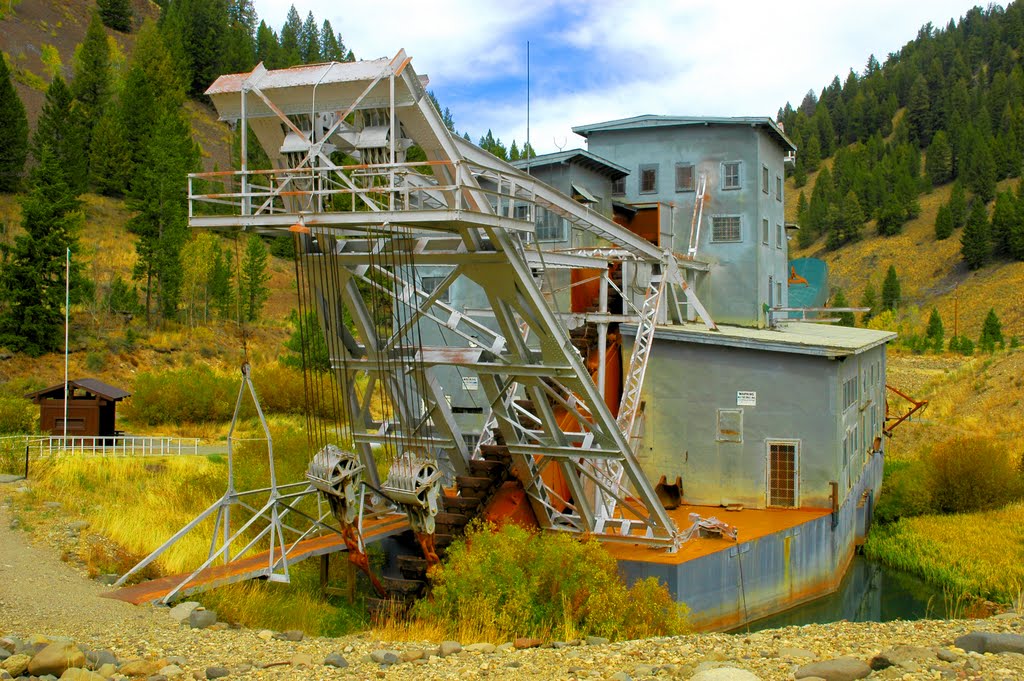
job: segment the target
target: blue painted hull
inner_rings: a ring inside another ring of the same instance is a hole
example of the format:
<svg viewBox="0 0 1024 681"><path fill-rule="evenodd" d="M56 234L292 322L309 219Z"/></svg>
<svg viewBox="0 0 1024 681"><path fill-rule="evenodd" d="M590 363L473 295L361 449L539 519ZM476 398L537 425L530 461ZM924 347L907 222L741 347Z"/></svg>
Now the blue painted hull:
<svg viewBox="0 0 1024 681"><path fill-rule="evenodd" d="M840 584L858 545L867 534L873 509L882 481L884 457L879 453L870 458L837 512L752 540L730 545L717 552L675 564L662 564L623 559L618 565L628 582L647 577L654 576L667 585L675 598L689 607L691 623L697 630L728 630L796 606L835 591Z"/></svg>

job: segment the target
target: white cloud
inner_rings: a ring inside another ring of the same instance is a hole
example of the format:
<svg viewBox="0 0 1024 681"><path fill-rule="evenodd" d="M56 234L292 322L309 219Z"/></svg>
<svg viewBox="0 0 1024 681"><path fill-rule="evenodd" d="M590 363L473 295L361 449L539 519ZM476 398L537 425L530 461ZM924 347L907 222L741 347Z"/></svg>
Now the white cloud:
<svg viewBox="0 0 1024 681"><path fill-rule="evenodd" d="M626 1L578 0L556 3L536 0L496 3L467 0L443 0L431 3L346 3L341 15L332 1L316 0L299 9L301 16L311 9L319 20L328 18L360 58L390 56L403 46L413 58L417 72L429 74L443 104L452 108L458 127L477 137L489 128L504 141L524 141L526 129L524 55L527 39L536 45L531 66L531 140L539 152L585 144L569 131L572 126L646 113L690 115L773 115L787 100L797 104L809 88L817 92L837 75L843 80L851 67L860 72L872 52L881 61L915 37L920 26L929 21L941 27L974 5L968 0L886 0L832 1L794 0L781 5L751 0ZM257 11L279 30L291 0L256 0Z"/></svg>

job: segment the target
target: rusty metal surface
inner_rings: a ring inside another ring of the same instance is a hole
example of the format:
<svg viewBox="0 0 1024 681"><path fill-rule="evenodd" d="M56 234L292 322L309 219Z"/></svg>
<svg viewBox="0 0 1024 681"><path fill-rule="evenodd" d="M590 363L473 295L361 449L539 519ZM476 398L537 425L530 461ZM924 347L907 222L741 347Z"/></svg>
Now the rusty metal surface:
<svg viewBox="0 0 1024 681"><path fill-rule="evenodd" d="M186 584L178 593L182 596L207 590L230 583L247 580L264 575L267 571L269 552L264 551L244 559L206 569ZM185 573L160 578L125 587L103 594L105 597L136 604L157 602L180 584L189 574ZM293 564L304 559L345 550L345 541L340 535L330 534L304 540L296 545L289 554L289 562ZM367 522L362 536L368 542L377 541L409 529L406 516L399 514L390 514Z"/></svg>

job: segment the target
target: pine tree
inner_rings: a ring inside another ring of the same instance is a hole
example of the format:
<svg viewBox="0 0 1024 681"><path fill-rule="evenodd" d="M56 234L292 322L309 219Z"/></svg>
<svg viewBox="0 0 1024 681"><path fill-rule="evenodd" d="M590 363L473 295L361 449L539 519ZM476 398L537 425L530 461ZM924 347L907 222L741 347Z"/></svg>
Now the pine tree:
<svg viewBox="0 0 1024 681"><path fill-rule="evenodd" d="M981 268L990 261L992 250L990 228L984 204L981 200L975 199L972 204L969 216L961 236L961 253L970 270L975 270Z"/></svg>
<svg viewBox="0 0 1024 681"><path fill-rule="evenodd" d="M184 73L188 91L193 95L201 95L221 72L228 28L228 5L222 0L175 0L169 4L161 15L160 28L170 52L180 70Z"/></svg>
<svg viewBox="0 0 1024 681"><path fill-rule="evenodd" d="M953 167L952 150L949 144L948 136L944 130L939 130L934 136L928 149L925 166L927 176L932 185L939 185L951 180Z"/></svg>
<svg viewBox="0 0 1024 681"><path fill-rule="evenodd" d="M0 192L13 192L19 187L28 151L28 124L24 106L13 86L5 57L0 53Z"/></svg>
<svg viewBox="0 0 1024 681"><path fill-rule="evenodd" d="M94 13L79 51L72 83L72 93L78 105L77 109L83 132L83 148L78 151L88 157L93 131L104 112L110 97L111 84L110 49L106 33L98 12Z"/></svg>
<svg viewBox="0 0 1024 681"><path fill-rule="evenodd" d="M938 309L933 306L926 330L926 336L929 346L936 352L942 352L944 345L944 327Z"/></svg>
<svg viewBox="0 0 1024 681"><path fill-rule="evenodd" d="M918 75L911 89L909 101L907 107L907 117L910 128L909 133L912 140L919 146L927 146L931 140L932 128L932 113L930 107L930 100L928 84L923 75Z"/></svg>
<svg viewBox="0 0 1024 681"><path fill-rule="evenodd" d="M881 304L882 310L889 311L895 311L900 307L901 301L901 285L894 265L890 265L887 271L883 284L881 294Z"/></svg>
<svg viewBox="0 0 1024 681"><path fill-rule="evenodd" d="M76 196L84 191L88 182L87 158L82 152L84 130L80 124L81 118L75 114L71 92L62 78L58 75L51 83L47 91L46 98L32 140L32 150L34 158L41 163L42 150L48 147L65 173L65 180Z"/></svg>
<svg viewBox="0 0 1024 681"><path fill-rule="evenodd" d="M994 198L997 180L995 162L991 147L991 140L979 132L975 132L971 137L969 153L965 171L965 183L975 196L981 198L986 204Z"/></svg>
<svg viewBox="0 0 1024 681"><path fill-rule="evenodd" d="M842 230L842 237L843 243L854 241L860 238L860 231L864 221L864 215L857 196L851 189L842 200L840 204L840 223Z"/></svg>
<svg viewBox="0 0 1024 681"><path fill-rule="evenodd" d="M223 70L227 72L238 72L250 70L256 64L256 23L257 15L251 0L230 0L228 7L228 22L226 34L224 40Z"/></svg>
<svg viewBox="0 0 1024 681"><path fill-rule="evenodd" d="M93 133L93 146L90 162L90 182L98 193L108 196L121 197L127 192L131 175L131 153L127 146L116 108L111 106L97 125Z"/></svg>
<svg viewBox="0 0 1024 681"><path fill-rule="evenodd" d="M816 171L820 163L822 155L820 142L817 133L813 132L810 136L807 142L807 146L802 155L805 168L809 172Z"/></svg>
<svg viewBox="0 0 1024 681"><path fill-rule="evenodd" d="M294 5L291 5L286 17L286 21L280 32L280 47L282 66L291 66L301 63L301 54L300 43L302 28L302 21Z"/></svg>
<svg viewBox="0 0 1024 681"><path fill-rule="evenodd" d="M848 327L854 327L855 323L854 312L838 312L838 325ZM840 308L849 307L849 304L842 290L843 289L836 289L833 298L831 307Z"/></svg>
<svg viewBox="0 0 1024 681"><path fill-rule="evenodd" d="M1017 203L1017 218L1012 225L1009 236L1010 256L1017 260L1024 260L1024 197L1018 196ZM1024 186L1024 183L1018 187L1019 191Z"/></svg>
<svg viewBox="0 0 1024 681"><path fill-rule="evenodd" d="M866 326L871 319L878 313L878 302L876 290L871 280L868 280L860 302L859 307L870 308L861 315L861 325Z"/></svg>
<svg viewBox="0 0 1024 681"><path fill-rule="evenodd" d="M104 25L114 30L124 33L130 32L133 18L133 11L130 0L97 0L100 16Z"/></svg>
<svg viewBox="0 0 1024 681"><path fill-rule="evenodd" d="M214 244L213 253L213 260L209 283L211 303L222 319L232 318L235 300L233 280L234 280L234 270L230 252L222 248L219 240Z"/></svg>
<svg viewBox="0 0 1024 681"><path fill-rule="evenodd" d="M329 20L324 19L321 29L320 40L322 56L323 60L340 62L349 61L347 58L348 52L340 33L335 33Z"/></svg>
<svg viewBox="0 0 1024 681"><path fill-rule="evenodd" d="M183 178L198 167L198 151L192 139L190 125L180 112L167 112L158 120L147 145L143 160L138 169L127 205L138 213L128 222L128 229L139 236L136 245L137 260L134 271L134 278L145 281L145 307L147 323L151 320L154 298L159 316L164 319L173 318L180 302L182 279L181 252L187 239L187 200Z"/></svg>
<svg viewBox="0 0 1024 681"><path fill-rule="evenodd" d="M820 234L829 229L828 220L829 207L834 201L834 189L831 173L827 167L823 167L817 176L808 207L808 225L815 234Z"/></svg>
<svg viewBox="0 0 1024 681"><path fill-rule="evenodd" d="M935 224L935 234L937 240L943 240L951 236L954 227L952 213L948 205L941 205L937 212Z"/></svg>
<svg viewBox="0 0 1024 681"><path fill-rule="evenodd" d="M984 320L978 344L981 350L989 353L994 352L996 346L1003 347L1004 341L1001 323L994 310L990 308L990 310Z"/></svg>
<svg viewBox="0 0 1024 681"><path fill-rule="evenodd" d="M954 227L955 228L961 227L965 224L967 216L967 205L965 192L962 183L958 181L954 185L950 196L949 207Z"/></svg>
<svg viewBox="0 0 1024 681"><path fill-rule="evenodd" d="M1017 202L1012 192L1005 191L999 193L996 198L991 223L992 247L994 255L998 257L1012 257L1011 236L1017 221Z"/></svg>
<svg viewBox="0 0 1024 681"><path fill-rule="evenodd" d="M29 179L30 190L21 202L23 235L16 237L13 246L2 245L3 265L0 269L0 331L0 345L35 356L59 349L63 340L62 328L65 291L65 259L68 248L72 253L71 279L72 301L81 301L88 292L88 282L83 278L81 264L75 256L77 249L76 233L84 220L76 196L67 183L58 158L45 144L37 152L39 160Z"/></svg>
<svg viewBox="0 0 1024 681"><path fill-rule="evenodd" d="M321 61L321 52L320 31L317 26L313 13L309 11L300 31L299 38L299 45L300 55L303 63L307 64L316 63Z"/></svg>
<svg viewBox="0 0 1024 681"><path fill-rule="evenodd" d="M284 66L279 42L276 33L262 20L256 32L256 44L255 48L256 52L255 58L257 63L263 63L267 69L276 69Z"/></svg>
<svg viewBox="0 0 1024 681"><path fill-rule="evenodd" d="M266 248L262 240L258 235L251 234L246 242L245 249L239 273L239 293L243 309L244 318L248 321L255 321L259 316L265 303L269 296L269 288L266 284L270 277L267 267L268 263L268 256Z"/></svg>
<svg viewBox="0 0 1024 681"><path fill-rule="evenodd" d="M322 329L315 311L308 311L301 320L299 315L293 310L289 316L289 321L293 327L292 335L284 342L284 347L292 353L281 357L280 363L300 370L309 369L322 373L330 371L331 367L329 350Z"/></svg>

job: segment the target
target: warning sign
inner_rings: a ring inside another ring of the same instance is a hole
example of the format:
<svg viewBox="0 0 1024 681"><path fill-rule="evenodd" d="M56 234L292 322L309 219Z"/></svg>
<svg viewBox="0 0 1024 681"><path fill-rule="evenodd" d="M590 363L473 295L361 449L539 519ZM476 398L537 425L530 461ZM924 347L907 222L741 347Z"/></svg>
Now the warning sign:
<svg viewBox="0 0 1024 681"><path fill-rule="evenodd" d="M736 402L737 406L756 406L757 395L756 391L737 391L737 395Z"/></svg>

